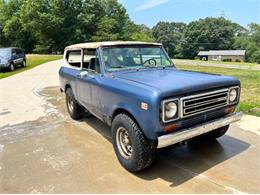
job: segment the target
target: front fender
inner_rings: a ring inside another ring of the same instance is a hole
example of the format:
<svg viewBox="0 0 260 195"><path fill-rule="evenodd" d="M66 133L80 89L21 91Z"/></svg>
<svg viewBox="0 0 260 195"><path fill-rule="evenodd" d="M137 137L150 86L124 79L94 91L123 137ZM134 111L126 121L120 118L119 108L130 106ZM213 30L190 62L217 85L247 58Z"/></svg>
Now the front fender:
<svg viewBox="0 0 260 195"><path fill-rule="evenodd" d="M159 106L158 99L160 92L153 88L145 85L130 81L122 79L118 79L111 77L107 77L105 76L101 78L100 84L101 83L99 92L100 94L99 98L100 100L101 111L110 121L113 120L114 113L121 109L128 112L133 117L140 127L147 138L155 140L159 136L160 132L159 125ZM148 110L141 109L141 103L143 102L148 104Z"/></svg>
<svg viewBox="0 0 260 195"><path fill-rule="evenodd" d="M141 102L137 102L136 104L130 104L127 102L119 102L118 104L114 105L113 106L113 112L112 116L119 110L123 110L130 114L133 119L137 122L139 126L142 130L146 137L150 139L155 140L157 139L160 133L158 122L158 117L157 110L153 109L151 104L148 105L150 106L148 110L145 110L141 109Z"/></svg>

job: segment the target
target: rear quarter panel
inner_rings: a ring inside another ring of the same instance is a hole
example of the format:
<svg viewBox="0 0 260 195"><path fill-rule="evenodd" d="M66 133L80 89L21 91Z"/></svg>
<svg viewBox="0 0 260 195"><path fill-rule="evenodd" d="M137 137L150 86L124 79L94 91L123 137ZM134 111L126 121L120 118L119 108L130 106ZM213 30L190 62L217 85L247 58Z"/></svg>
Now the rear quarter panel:
<svg viewBox="0 0 260 195"><path fill-rule="evenodd" d="M60 87L65 93L65 90L66 86L70 86L76 99L77 99L76 82L77 77L79 73L79 70L74 68L69 67L66 63L64 59L63 61L60 68L59 73Z"/></svg>

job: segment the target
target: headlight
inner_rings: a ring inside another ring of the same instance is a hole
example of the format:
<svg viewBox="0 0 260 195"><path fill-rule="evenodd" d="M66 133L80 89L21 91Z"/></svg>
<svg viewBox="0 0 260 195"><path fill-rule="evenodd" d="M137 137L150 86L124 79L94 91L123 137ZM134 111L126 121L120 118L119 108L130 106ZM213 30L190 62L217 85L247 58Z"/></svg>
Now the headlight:
<svg viewBox="0 0 260 195"><path fill-rule="evenodd" d="M234 88L230 88L229 91L229 102L230 104L234 103L238 101L238 97L239 89L238 87L232 87Z"/></svg>
<svg viewBox="0 0 260 195"><path fill-rule="evenodd" d="M174 120L178 118L178 100L176 99L174 100L167 100L163 102L163 122L168 122Z"/></svg>
<svg viewBox="0 0 260 195"><path fill-rule="evenodd" d="M229 101L232 102L236 100L237 94L237 90L233 89L231 89L229 95Z"/></svg>
<svg viewBox="0 0 260 195"><path fill-rule="evenodd" d="M175 116L177 112L177 106L175 102L169 102L171 103L167 103L165 106L165 115L167 118L171 118Z"/></svg>

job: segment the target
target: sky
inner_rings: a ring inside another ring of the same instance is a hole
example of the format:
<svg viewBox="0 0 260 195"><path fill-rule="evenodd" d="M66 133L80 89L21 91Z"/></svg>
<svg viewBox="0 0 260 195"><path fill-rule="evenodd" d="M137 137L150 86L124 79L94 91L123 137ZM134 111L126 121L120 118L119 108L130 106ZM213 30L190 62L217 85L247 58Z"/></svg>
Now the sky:
<svg viewBox="0 0 260 195"><path fill-rule="evenodd" d="M183 22L188 23L192 21L207 17L218 17L222 16L245 27L249 24L253 22L260 23L260 0L119 0L125 7L130 17L135 23L140 24L144 24L152 28L157 22L162 21L166 21Z"/></svg>

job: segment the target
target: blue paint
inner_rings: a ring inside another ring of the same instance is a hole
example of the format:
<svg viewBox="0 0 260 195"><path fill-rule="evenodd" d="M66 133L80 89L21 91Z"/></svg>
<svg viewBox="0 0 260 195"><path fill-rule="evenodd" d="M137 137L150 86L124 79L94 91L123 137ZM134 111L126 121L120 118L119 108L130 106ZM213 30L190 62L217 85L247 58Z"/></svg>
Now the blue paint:
<svg viewBox="0 0 260 195"><path fill-rule="evenodd" d="M110 124L113 115L117 109L124 109L132 115L148 138L155 139L159 136L164 134L163 128L165 127L160 118L160 111L161 101L167 98L177 98L185 96L224 88L232 86L240 86L239 80L232 77L179 70L174 67L166 68L150 68L138 70L130 70L116 71L112 73L105 72L104 64L100 61L101 67L101 74L90 73L84 76L80 76L81 70L62 66L59 72L61 84L61 87L64 91L67 84L72 88L74 95L78 102L88 109L93 114L108 124ZM176 122L178 129L191 125L195 125L206 121L214 116L223 116L225 108L221 108L213 111L201 114L192 118L182 119ZM146 102L149 106L148 110L141 109L141 102Z"/></svg>

